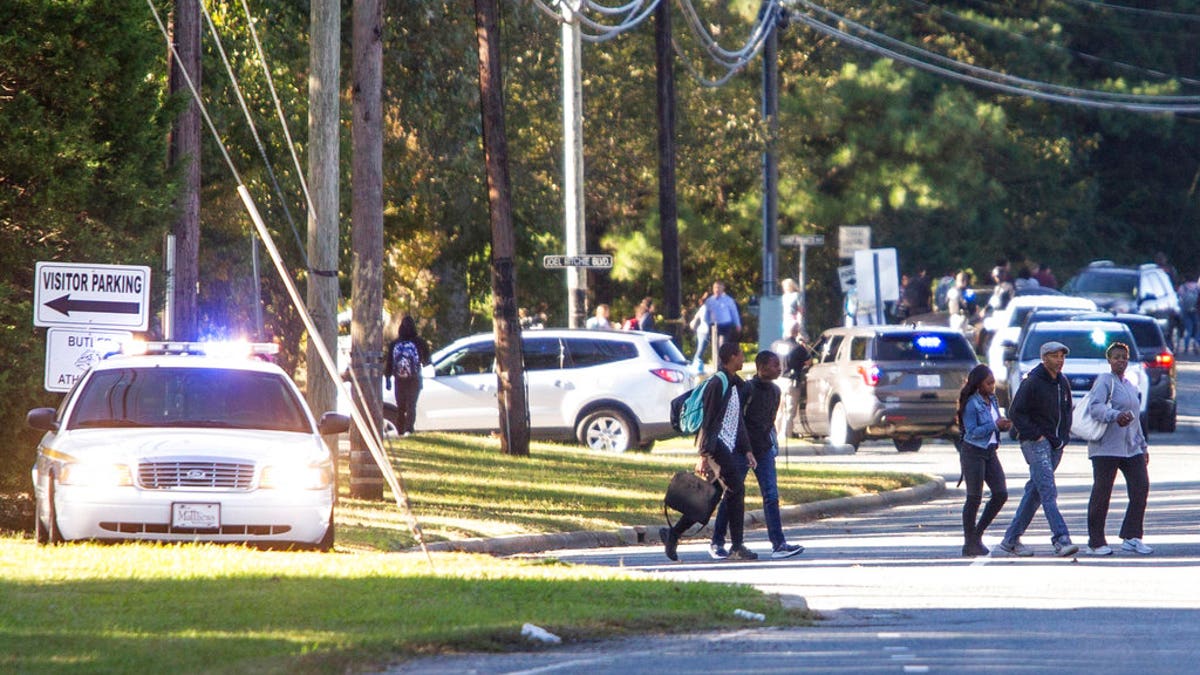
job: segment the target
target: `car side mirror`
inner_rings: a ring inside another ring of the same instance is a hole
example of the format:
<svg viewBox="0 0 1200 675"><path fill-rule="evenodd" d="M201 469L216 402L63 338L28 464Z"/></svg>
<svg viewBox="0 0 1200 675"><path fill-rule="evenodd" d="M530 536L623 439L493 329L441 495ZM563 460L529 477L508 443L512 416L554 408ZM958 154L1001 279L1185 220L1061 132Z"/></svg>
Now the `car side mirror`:
<svg viewBox="0 0 1200 675"><path fill-rule="evenodd" d="M56 408L36 408L31 410L27 414L26 421L29 426L35 429L46 431L56 431L60 428L56 418Z"/></svg>
<svg viewBox="0 0 1200 675"><path fill-rule="evenodd" d="M321 435L332 435L347 432L350 427L350 417L345 415L334 412L327 412L321 415L318 425L318 430Z"/></svg>

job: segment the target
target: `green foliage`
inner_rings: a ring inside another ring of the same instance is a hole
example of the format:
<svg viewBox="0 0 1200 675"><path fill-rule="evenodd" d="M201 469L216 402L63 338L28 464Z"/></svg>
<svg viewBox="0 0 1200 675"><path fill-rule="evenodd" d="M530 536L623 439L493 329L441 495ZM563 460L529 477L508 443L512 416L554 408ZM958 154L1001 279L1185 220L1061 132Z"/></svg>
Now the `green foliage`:
<svg viewBox="0 0 1200 675"><path fill-rule="evenodd" d="M12 1L0 4L0 147L4 148L0 171L0 269L6 270L0 288L0 356L8 366L0 376L0 397L7 402L0 414L0 444L17 451L0 454L0 490L26 486L37 436L24 426L24 413L30 407L55 404L59 397L43 391L44 331L32 328L33 266L40 260L151 265L170 215L171 188L164 164L166 117L163 105L163 42L144 5L134 0L96 0L73 2Z"/></svg>

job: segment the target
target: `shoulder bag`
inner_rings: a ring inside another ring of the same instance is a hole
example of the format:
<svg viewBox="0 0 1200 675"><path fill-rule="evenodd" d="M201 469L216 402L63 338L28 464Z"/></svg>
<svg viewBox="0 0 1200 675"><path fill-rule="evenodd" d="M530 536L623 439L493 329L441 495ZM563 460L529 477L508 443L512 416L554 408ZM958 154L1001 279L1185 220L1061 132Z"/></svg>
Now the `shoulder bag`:
<svg viewBox="0 0 1200 675"><path fill-rule="evenodd" d="M1071 433L1080 438L1087 441L1096 441L1103 437L1110 423L1099 421L1087 413L1092 401L1094 389L1089 391L1073 410ZM1105 404L1111 401L1115 380L1110 373L1110 387Z"/></svg>

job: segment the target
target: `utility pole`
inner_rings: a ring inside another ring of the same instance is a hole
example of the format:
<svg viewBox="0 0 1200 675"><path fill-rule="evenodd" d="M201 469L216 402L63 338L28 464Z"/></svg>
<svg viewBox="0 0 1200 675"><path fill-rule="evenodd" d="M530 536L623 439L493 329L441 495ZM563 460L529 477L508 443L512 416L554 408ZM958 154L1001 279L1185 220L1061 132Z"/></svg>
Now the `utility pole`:
<svg viewBox="0 0 1200 675"><path fill-rule="evenodd" d="M516 302L517 292L514 260L515 250L503 101L503 88L500 53L499 14L496 0L475 0L481 114L492 236L492 264L493 316L496 345L498 397L501 449L505 454L527 456L529 452L529 422L521 344L521 334Z"/></svg>
<svg viewBox="0 0 1200 675"><path fill-rule="evenodd" d="M194 97L188 96L185 108L174 123L170 136L168 163L173 167L182 165L180 172L182 187L178 201L178 215L173 227L175 242L174 296L171 308L167 339L192 340L198 338L198 263L199 241L201 126L199 106ZM178 60L169 54L169 91L172 95L187 90L187 79L199 91L201 87L201 16L199 0L175 0L172 36Z"/></svg>
<svg viewBox="0 0 1200 675"><path fill-rule="evenodd" d="M777 290L777 253L779 244L777 195L778 173L776 146L778 135L778 104L777 21L772 20L768 27L763 49L762 112L766 135L762 160L763 173L762 224L762 279L758 323L759 349L765 349L782 334L782 303ZM764 2L762 12L768 12L771 6L769 2Z"/></svg>
<svg viewBox="0 0 1200 675"><path fill-rule="evenodd" d="M563 19L561 28L563 134L564 178L563 182L565 246L567 256L578 256L586 253L586 224L583 182L582 99L581 86L581 39L579 22L569 0L560 0ZM583 267L568 267L566 271L568 294L568 327L577 328L585 325L587 309L587 273Z"/></svg>
<svg viewBox="0 0 1200 675"><path fill-rule="evenodd" d="M660 233L662 258L663 306L666 322L670 326L677 345L682 345L682 296L676 196L675 117L675 87L673 71L672 33L670 2L660 1L655 10L655 31L658 137Z"/></svg>
<svg viewBox="0 0 1200 675"><path fill-rule="evenodd" d="M310 39L308 183L313 201L307 220L307 255L309 263L306 303L325 346L336 345L337 329L339 214L339 94L341 6L339 0L312 0L310 8ZM332 381L320 366L320 356L311 335L306 351L307 374L306 395L310 408L318 413L336 408L338 383Z"/></svg>
<svg viewBox="0 0 1200 675"><path fill-rule="evenodd" d="M382 17L381 0L353 0L352 171L352 285L351 362L354 376L360 386L354 387L356 403L378 430L382 423L381 381L382 373L382 247L383 243L382 156ZM383 477L357 427L351 431L350 490L354 498L382 500Z"/></svg>

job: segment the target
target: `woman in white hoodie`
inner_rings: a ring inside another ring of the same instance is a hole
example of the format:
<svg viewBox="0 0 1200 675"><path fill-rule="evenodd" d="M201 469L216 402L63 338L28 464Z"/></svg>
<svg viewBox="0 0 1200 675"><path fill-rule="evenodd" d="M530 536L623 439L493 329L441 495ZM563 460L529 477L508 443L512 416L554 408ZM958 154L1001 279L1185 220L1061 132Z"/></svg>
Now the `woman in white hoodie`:
<svg viewBox="0 0 1200 675"><path fill-rule="evenodd" d="M1147 443L1138 420L1140 404L1137 386L1124 377L1130 356L1130 348L1122 342L1113 342L1105 352L1111 371L1097 377L1093 385L1088 413L1092 418L1108 423L1108 428L1098 441L1088 441L1088 455L1093 465L1093 484L1088 507L1088 553L1094 555L1110 555L1114 552L1107 544L1104 530L1116 474L1119 470L1125 478L1129 501L1120 532L1123 550L1144 555L1152 553L1153 549L1142 542L1144 517L1149 489L1148 467L1149 457Z"/></svg>

